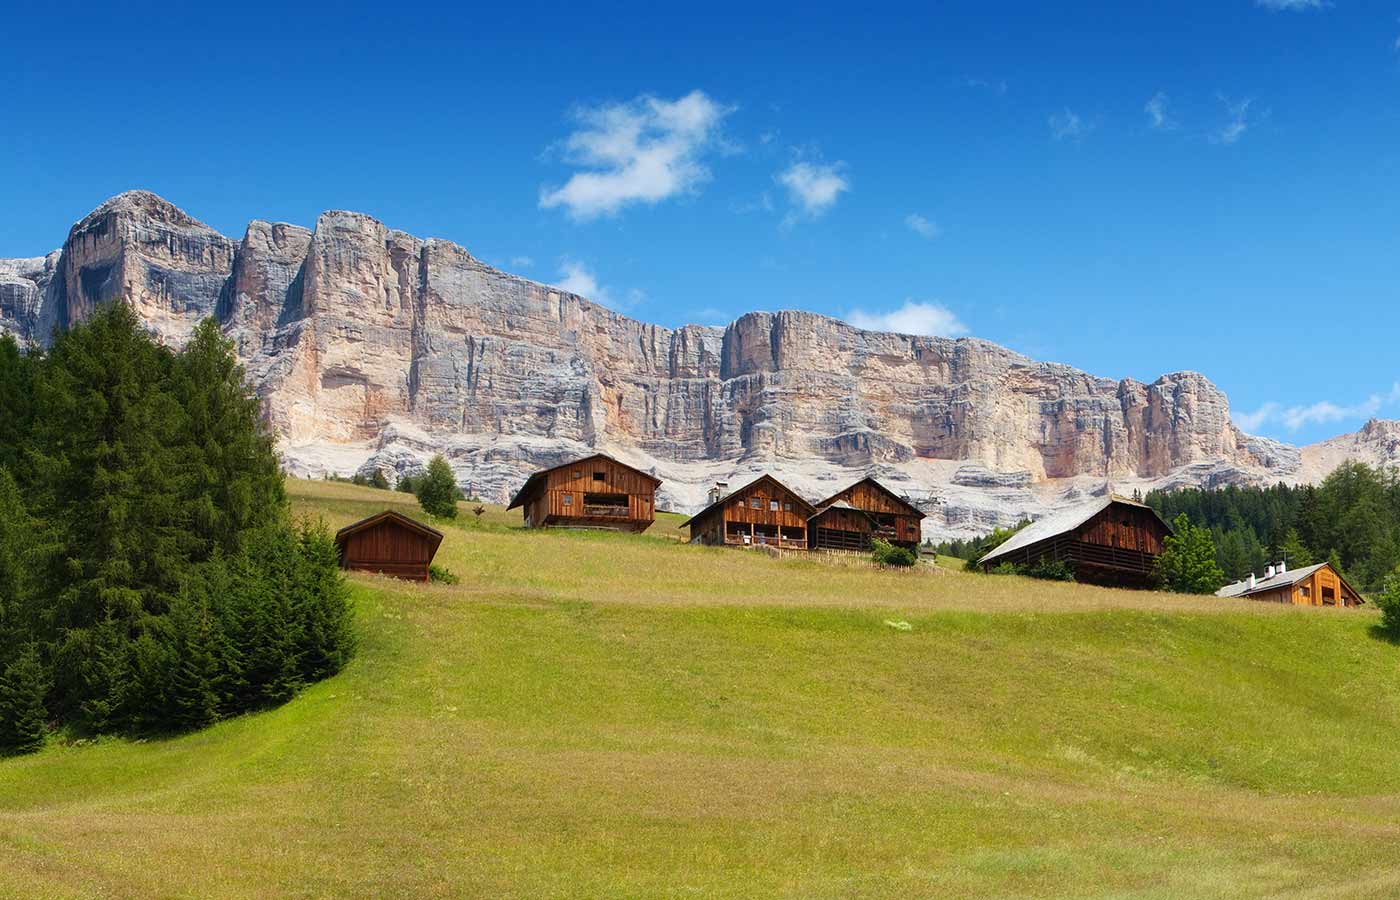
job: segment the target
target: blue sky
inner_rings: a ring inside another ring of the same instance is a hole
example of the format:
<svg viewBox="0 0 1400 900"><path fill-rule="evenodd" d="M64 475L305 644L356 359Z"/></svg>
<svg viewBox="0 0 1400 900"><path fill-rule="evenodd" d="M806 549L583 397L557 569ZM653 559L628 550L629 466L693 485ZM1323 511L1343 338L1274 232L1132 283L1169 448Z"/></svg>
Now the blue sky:
<svg viewBox="0 0 1400 900"><path fill-rule="evenodd" d="M1229 392L1237 420L1255 432L1301 444L1357 427L1369 415L1400 416L1400 252L1400 2L1213 0L1209 2L927 3L908 7L799 4L785 10L711 4L673 13L612 3L601 13L570 5L259 7L255 4L68 10L60 24L40 5L7 13L10 34L0 68L0 256L36 255L58 246L70 225L107 196L133 187L152 189L232 237L253 217L310 224L324 208L360 209L413 234L450 238L502 269L573 288L645 321L721 323L751 309L804 308L876 326L977 336L1113 378L1198 369Z"/></svg>

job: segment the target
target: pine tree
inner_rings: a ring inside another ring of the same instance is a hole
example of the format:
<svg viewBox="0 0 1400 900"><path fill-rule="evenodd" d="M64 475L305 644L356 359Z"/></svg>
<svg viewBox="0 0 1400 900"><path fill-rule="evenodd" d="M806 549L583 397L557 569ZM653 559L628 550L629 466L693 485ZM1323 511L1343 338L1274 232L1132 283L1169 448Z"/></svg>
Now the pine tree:
<svg viewBox="0 0 1400 900"><path fill-rule="evenodd" d="M201 322L174 361L175 392L185 413L185 432L180 438L188 447L188 500L193 528L200 542L198 558L207 558L216 549L228 554L237 553L246 532L278 519L285 513L284 484L272 437L260 415L258 398L247 385L243 369L237 362L232 341L224 337L212 317Z"/></svg>
<svg viewBox="0 0 1400 900"><path fill-rule="evenodd" d="M50 687L50 681L39 655L37 645L31 642L24 646L14 660L8 664L0 674L0 752L13 753L33 752L41 747L47 730L47 714L45 699Z"/></svg>
<svg viewBox="0 0 1400 900"><path fill-rule="evenodd" d="M1173 534L1165 537L1163 551L1157 562L1157 579L1170 590L1179 593L1202 594L1214 593L1226 580L1218 564L1216 550L1209 528L1192 524L1186 513L1181 513L1173 523Z"/></svg>
<svg viewBox="0 0 1400 900"><path fill-rule="evenodd" d="M1297 530L1289 528L1285 533L1280 546L1280 556L1289 568L1296 569L1313 565L1314 561L1311 551L1303 545Z"/></svg>
<svg viewBox="0 0 1400 900"><path fill-rule="evenodd" d="M389 490L389 483L387 477L381 469L376 468L371 476L369 480L369 486L383 490Z"/></svg>
<svg viewBox="0 0 1400 900"><path fill-rule="evenodd" d="M416 488L417 497L423 510L431 515L442 518L455 518L457 512L456 501L461 494L449 464L441 454L433 456L426 473L417 481Z"/></svg>
<svg viewBox="0 0 1400 900"><path fill-rule="evenodd" d="M1400 636L1400 569L1397 569L1385 579L1382 590L1372 596L1372 600L1381 613L1382 617L1381 627L1392 634Z"/></svg>

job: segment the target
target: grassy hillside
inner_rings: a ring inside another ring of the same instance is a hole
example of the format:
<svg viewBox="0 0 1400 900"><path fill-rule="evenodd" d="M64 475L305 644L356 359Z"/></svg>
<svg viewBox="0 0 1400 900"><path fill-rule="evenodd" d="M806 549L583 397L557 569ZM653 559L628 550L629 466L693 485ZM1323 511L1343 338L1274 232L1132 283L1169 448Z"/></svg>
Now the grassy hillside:
<svg viewBox="0 0 1400 900"><path fill-rule="evenodd" d="M354 578L363 646L350 668L284 707L171 740L55 746L34 757L0 761L0 894L55 896L199 895L784 896L994 895L1151 897L1238 896L1390 897L1400 893L1400 770L1393 750L1400 727L1400 648L1373 637L1371 612L1292 609L950 573L897 573L678 544L674 516L642 536L519 531L517 516L496 509L450 526L438 560L463 578L456 587ZM410 497L343 484L294 483L294 504L336 526Z"/></svg>

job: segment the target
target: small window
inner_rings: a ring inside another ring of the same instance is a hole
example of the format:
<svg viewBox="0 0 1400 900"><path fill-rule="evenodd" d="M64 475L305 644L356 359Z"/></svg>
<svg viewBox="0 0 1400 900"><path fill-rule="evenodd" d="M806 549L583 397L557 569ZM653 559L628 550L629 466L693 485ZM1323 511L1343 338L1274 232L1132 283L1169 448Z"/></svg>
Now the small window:
<svg viewBox="0 0 1400 900"><path fill-rule="evenodd" d="M777 511L779 508L779 501L775 499L770 501L770 511Z"/></svg>
<svg viewBox="0 0 1400 900"><path fill-rule="evenodd" d="M783 507L784 511L792 511L792 502L784 502Z"/></svg>
<svg viewBox="0 0 1400 900"><path fill-rule="evenodd" d="M573 479L581 479L582 475L581 471L575 470L572 474Z"/></svg>
<svg viewBox="0 0 1400 900"><path fill-rule="evenodd" d="M595 482L601 482L605 481L605 473L600 471L595 471L592 475L592 480Z"/></svg>
<svg viewBox="0 0 1400 900"><path fill-rule="evenodd" d="M750 498L750 507L754 509L761 509L761 498L757 497Z"/></svg>
<svg viewBox="0 0 1400 900"><path fill-rule="evenodd" d="M571 506L573 498L571 494L564 494L562 498L562 502L564 506Z"/></svg>

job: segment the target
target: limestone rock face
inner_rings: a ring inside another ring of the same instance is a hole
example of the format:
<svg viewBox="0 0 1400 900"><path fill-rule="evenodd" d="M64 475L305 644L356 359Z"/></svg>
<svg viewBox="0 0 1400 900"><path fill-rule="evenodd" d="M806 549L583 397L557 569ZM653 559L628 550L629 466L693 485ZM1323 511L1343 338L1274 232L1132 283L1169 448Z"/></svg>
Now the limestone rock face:
<svg viewBox="0 0 1400 900"><path fill-rule="evenodd" d="M0 327L34 344L112 299L131 303L160 339L178 347L201 318L215 315L234 342L259 393L289 469L301 474L381 468L401 474L419 469L433 452L445 452L470 494L503 501L533 469L600 448L665 479L660 502L681 510L697 509L714 479L736 484L768 470L815 499L871 473L929 507L929 535L972 535L1098 492L1175 484L1245 483L1302 477L1302 458L1295 448L1242 434L1231 422L1226 396L1201 374L1174 372L1148 384L1099 378L1063 365L1040 363L988 342L871 332L807 311L750 313L726 327L663 328L633 320L570 293L495 270L452 242L412 237L356 212L326 211L312 227L252 221L239 242L224 237L153 194L137 191L112 198L74 226L62 249L42 258L0 261Z"/></svg>

